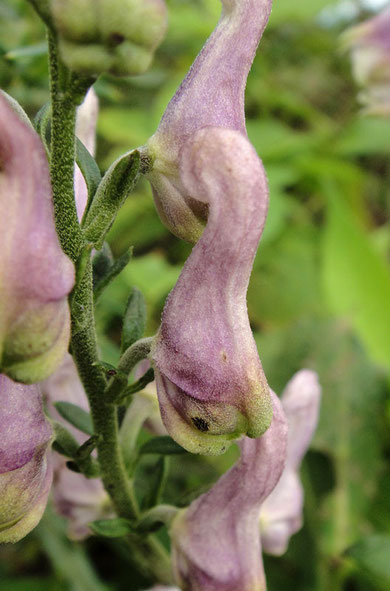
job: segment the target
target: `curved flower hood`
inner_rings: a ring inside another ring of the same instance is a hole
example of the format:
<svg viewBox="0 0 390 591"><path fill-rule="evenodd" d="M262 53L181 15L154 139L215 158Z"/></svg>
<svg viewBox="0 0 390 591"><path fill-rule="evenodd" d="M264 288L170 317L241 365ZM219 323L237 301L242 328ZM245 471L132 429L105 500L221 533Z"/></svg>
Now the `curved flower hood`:
<svg viewBox="0 0 390 591"><path fill-rule="evenodd" d="M163 314L160 330L155 340L151 355L155 368L157 389L163 422L171 436L180 444L193 453L214 454L223 453L230 441L244 434L258 438L270 425L272 414L269 390L258 355L247 316L246 293L251 269L267 212L268 194L265 176L261 162L251 144L240 132L217 128L206 128L196 133L183 151L180 171L184 186L209 208L209 214L206 229L190 255L175 287L169 296Z"/></svg>
<svg viewBox="0 0 390 591"><path fill-rule="evenodd" d="M16 380L31 383L44 379L58 366L68 346L70 327L70 318L67 297L74 284L74 271L72 263L62 251L56 234L48 166L42 142L33 129L20 119L4 97L0 95L0 242L1 250L0 273L0 370Z"/></svg>
<svg viewBox="0 0 390 591"><path fill-rule="evenodd" d="M284 467L287 442L287 426L282 407L278 397L273 393L273 419L270 427L263 437L256 440L245 438L240 442L241 456L237 463L225 474L216 483L209 491L198 498L175 518L172 525L171 533L173 552L172 557L176 582L183 591L265 591L266 587L261 555L261 544L258 526L258 516L261 505L277 484Z"/></svg>
<svg viewBox="0 0 390 591"><path fill-rule="evenodd" d="M222 0L223 7L221 17L216 27L192 66L189 72L167 107L156 133L148 140L147 149L153 161L152 171L147 175L152 185L156 207L163 222L176 236L195 243L203 232L208 212L207 208L197 195L193 195L183 183L179 173L180 154L187 141L200 129L210 126L236 130L246 135L244 105L244 95L247 76L254 58L257 46L264 30L271 10L272 0Z"/></svg>

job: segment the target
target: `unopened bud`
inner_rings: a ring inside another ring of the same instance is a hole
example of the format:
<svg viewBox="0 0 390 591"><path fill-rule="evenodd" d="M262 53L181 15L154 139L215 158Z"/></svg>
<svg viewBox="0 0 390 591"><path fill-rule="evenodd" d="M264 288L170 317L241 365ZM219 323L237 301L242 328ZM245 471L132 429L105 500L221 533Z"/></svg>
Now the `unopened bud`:
<svg viewBox="0 0 390 591"><path fill-rule="evenodd" d="M86 75L96 75L106 72L116 75L136 75L145 72L151 63L154 51L164 36L167 22L166 7L163 0L51 0L51 10L55 26L58 32L61 56L67 66L76 72Z"/></svg>

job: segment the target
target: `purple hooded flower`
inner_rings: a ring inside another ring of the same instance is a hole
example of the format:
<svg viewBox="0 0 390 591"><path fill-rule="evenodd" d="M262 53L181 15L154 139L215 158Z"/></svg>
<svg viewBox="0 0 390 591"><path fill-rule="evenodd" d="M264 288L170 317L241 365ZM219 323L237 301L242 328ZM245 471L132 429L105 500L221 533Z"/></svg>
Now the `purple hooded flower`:
<svg viewBox="0 0 390 591"><path fill-rule="evenodd" d="M44 416L41 392L37 385L28 386L16 383L4 375L0 375L0 431L1 435L0 446L0 543L9 542L16 542L25 536L37 525L45 509L52 480L52 469L47 457L47 453L52 434L51 426Z"/></svg>
<svg viewBox="0 0 390 591"><path fill-rule="evenodd" d="M73 472L67 468L65 458L53 451L54 469L53 494L54 505L57 512L68 520L68 534L71 539L80 540L91 534L87 524L92 521L109 517L112 513L112 508L107 494L100 479L96 478L87 478L82 474ZM64 421L53 407L53 402L62 401L73 403L88 411L88 402L75 365L71 356L67 354L60 368L47 380L42 385L42 389L47 402L51 416L60 422ZM80 444L84 443L89 437L65 422L64 426L69 429Z"/></svg>
<svg viewBox="0 0 390 591"><path fill-rule="evenodd" d="M188 259L175 287L169 296L163 314L161 327L155 339L151 354L155 369L157 389L163 422L171 436L180 444L192 453L215 454L222 453L231 441L243 434L257 438L267 429L271 421L272 413L269 391L249 324L246 303L246 292L253 261L264 224L268 203L268 191L263 167L254 149L245 136L237 131L209 127L199 131L186 145L182 155L180 174L184 187L206 205L209 211L207 226Z"/></svg>
<svg viewBox="0 0 390 591"><path fill-rule="evenodd" d="M0 370L16 380L29 383L44 379L58 366L68 346L70 327L70 319L67 297L74 284L74 270L71 262L61 249L55 229L48 165L44 148L37 134L15 112L4 97L0 95L0 223L1 249L0 280Z"/></svg>
<svg viewBox="0 0 390 591"><path fill-rule="evenodd" d="M302 527L303 497L303 488L299 478L299 468L302 460L309 446L317 425L321 393L321 390L316 373L310 370L301 370L293 376L287 385L282 396L282 403L289 427L286 466L281 478L278 484L262 505L260 515L260 525L262 546L265 552L275 555L281 555L286 551L290 537Z"/></svg>
<svg viewBox="0 0 390 591"><path fill-rule="evenodd" d="M282 407L278 398L273 393L273 419L270 427L262 438L254 440L247 438L240 440L241 456L237 463L207 492L193 502L174 519L171 529L173 567L177 584L184 591L265 591L266 586L261 554L261 544L258 523L258 517L261 505L275 487L283 471L286 456L287 438L287 426Z"/></svg>
<svg viewBox="0 0 390 591"><path fill-rule="evenodd" d="M147 149L153 161L153 167L148 177L152 185L156 206L162 220L172 232L179 237L194 243L202 233L207 219L208 209L201 197L184 185L179 173L180 156L187 141L199 130L206 127L218 127L239 131L246 136L244 105L244 95L247 76L254 58L257 46L267 23L271 8L272 0L222 0L223 7L221 17L214 31L199 54L186 77L165 111L157 131L148 142Z"/></svg>
<svg viewBox="0 0 390 591"><path fill-rule="evenodd" d="M365 89L359 96L360 101L366 106L366 111L372 114L385 115L390 115L390 7L386 7L381 13L367 21L348 30L343 36L344 47L351 49L353 72L357 82Z"/></svg>

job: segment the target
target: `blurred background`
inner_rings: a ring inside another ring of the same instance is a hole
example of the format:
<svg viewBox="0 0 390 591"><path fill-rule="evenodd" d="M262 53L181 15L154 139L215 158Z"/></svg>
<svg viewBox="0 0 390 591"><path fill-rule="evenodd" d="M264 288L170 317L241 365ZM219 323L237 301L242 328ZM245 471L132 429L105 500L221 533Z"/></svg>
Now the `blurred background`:
<svg viewBox="0 0 390 591"><path fill-rule="evenodd" d="M275 0L273 11L248 80L246 103L248 134L266 168L270 186L270 212L253 270L248 296L249 315L269 385L279 394L295 371L306 366L318 371L323 390L320 424L301 471L306 495L304 528L292 538L287 553L281 558L264 557L269 591L389 591L390 582L390 119L362 116L356 97L358 90L352 78L349 56L340 49L340 35L349 25L362 21L388 2L355 0ZM167 104L219 17L219 0L167 0L170 27L149 72L139 77L118 79L104 75L95 86L100 99L97 158L103 172L122 153L143 144L154 131ZM150 583L137 571L124 544L91 536L84 545L66 540L66 524L49 508L40 526L19 544L0 548L0 591L127 591L145 589ZM134 259L102 296L97 312L102 358L111 364L117 361L122 316L130 288L135 285L145 294L148 307L148 336L156 331L164 302L191 248L171 235L160 222L154 208L149 185L142 181L124 206L108 238L116 256L134 244ZM20 102L32 117L48 99L47 59L44 28L25 0L2 0L0 7L0 86ZM234 447L221 458L199 458L187 454L173 458L164 501L186 503L217 479L238 456ZM145 463L138 476L141 489L152 467Z"/></svg>

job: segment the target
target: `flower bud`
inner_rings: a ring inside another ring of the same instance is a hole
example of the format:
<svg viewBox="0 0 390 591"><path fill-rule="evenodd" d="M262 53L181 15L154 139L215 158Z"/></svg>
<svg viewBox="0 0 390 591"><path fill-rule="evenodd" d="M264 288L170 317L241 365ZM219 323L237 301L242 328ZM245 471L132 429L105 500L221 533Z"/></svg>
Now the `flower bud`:
<svg viewBox="0 0 390 591"><path fill-rule="evenodd" d="M343 46L351 50L353 71L356 81L365 89L359 95L360 100L366 108L367 113L390 116L390 7L384 9L381 13L365 22L348 30L343 36Z"/></svg>
<svg viewBox="0 0 390 591"><path fill-rule="evenodd" d="M37 385L28 386L16 383L4 375L0 375L0 429L1 435L0 458L0 543L18 541L30 532L38 523L45 509L52 479L52 468L46 456L52 433L50 425L44 416L41 392Z"/></svg>
<svg viewBox="0 0 390 591"><path fill-rule="evenodd" d="M51 0L51 10L59 41L59 47L63 61L72 70L84 75L96 75L106 72L116 75L136 75L145 72L151 63L154 51L164 36L167 23L166 7L163 0Z"/></svg>
<svg viewBox="0 0 390 591"><path fill-rule="evenodd" d="M219 479L213 487L194 501L174 519L171 529L173 567L177 584L184 591L204 591L208 589L215 591L265 591L266 586L261 554L261 546L257 518L261 505L277 484L284 467L287 441L287 427L280 401L273 393L273 419L270 427L261 438L254 440L243 438L240 443L241 457L233 467Z"/></svg>
<svg viewBox="0 0 390 591"><path fill-rule="evenodd" d="M216 128L206 128L196 133L192 141L188 142L182 156L181 176L188 193L194 195L207 206L209 212L207 226L185 264L176 286L169 296L163 313L161 327L153 345L151 355L155 368L157 389L163 422L171 436L182 446L193 453L214 454L223 453L231 441L246 433L250 437L260 437L271 423L272 411L269 390L261 365L249 323L246 304L246 292L253 261L264 224L268 203L268 191L263 167L251 144L240 132Z"/></svg>
<svg viewBox="0 0 390 591"><path fill-rule="evenodd" d="M190 194L183 184L179 171L180 155L187 140L200 129L210 126L236 130L246 135L244 105L244 96L246 81L258 44L268 19L272 4L272 0L222 0L223 8L221 17L217 26L193 64L187 76L166 109L156 133L148 141L147 150L153 162L152 168L148 176L152 186L156 207L163 222L176 236L195 243L203 231L208 213L204 203L197 201L197 195Z"/></svg>
<svg viewBox="0 0 390 591"><path fill-rule="evenodd" d="M53 496L54 506L57 512L68 520L68 535L71 540L82 540L91 534L87 524L93 521L100 519L108 518L113 511L107 494L100 479L96 478L86 478L83 474L74 472L68 469L66 465L66 458L53 451L54 478L53 485ZM60 401L70 402L88 411L88 402L75 365L71 356L67 353L61 366L52 376L42 384L42 390L47 402L50 415L58 421L63 423L81 445L89 438L77 429L64 422L62 418L55 409L53 403Z"/></svg>
<svg viewBox="0 0 390 591"><path fill-rule="evenodd" d="M73 286L74 270L70 259L62 252L55 229L48 165L44 149L40 139L30 126L23 122L9 105L4 97L0 95L0 239L1 243L0 290L1 307L0 314L0 370L16 380L31 383L44 379L58 366L68 346L70 327L70 321L67 297Z"/></svg>
<svg viewBox="0 0 390 591"><path fill-rule="evenodd" d="M303 499L303 488L299 478L299 470L300 464L309 446L317 424L318 418L321 390L316 373L310 370L301 370L289 381L282 396L282 404L288 423L288 440L286 466L281 478L277 485L261 507L260 518L260 527L262 544L265 552L275 555L281 555L286 551L290 537L302 527Z"/></svg>

